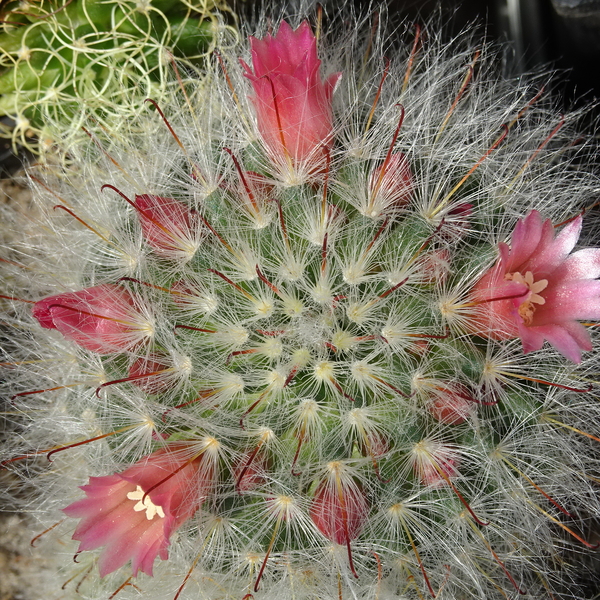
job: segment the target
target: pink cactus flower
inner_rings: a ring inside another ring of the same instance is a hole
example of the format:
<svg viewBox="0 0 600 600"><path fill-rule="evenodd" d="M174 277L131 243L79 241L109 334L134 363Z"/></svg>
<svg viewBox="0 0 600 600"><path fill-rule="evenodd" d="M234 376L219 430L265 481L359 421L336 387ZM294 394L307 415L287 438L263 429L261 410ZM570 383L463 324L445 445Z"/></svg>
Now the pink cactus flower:
<svg viewBox="0 0 600 600"><path fill-rule="evenodd" d="M579 216L570 222L556 235L550 219L543 221L539 212L534 210L518 222L512 235L510 244L499 243L500 256L497 262L473 287L472 296L479 305L470 327L475 334L498 340L521 337L524 353L541 349L545 339L568 359L576 363L581 362L581 350L592 350L590 335L578 319L600 319L600 281L594 281L600 274L600 248L588 248L570 254L579 237L583 218Z"/></svg>
<svg viewBox="0 0 600 600"><path fill-rule="evenodd" d="M335 461L328 464L328 475L317 487L310 509L310 517L317 528L323 535L336 544L345 545L348 551L349 566L354 575L357 576L353 563L350 543L358 536L367 520L369 511L369 505L362 489L352 478L347 467L340 462Z"/></svg>
<svg viewBox="0 0 600 600"><path fill-rule="evenodd" d="M200 233L196 226L194 216L184 204L174 199L147 194L135 196L134 206L136 207L140 223L145 240L159 254L166 258L190 260L197 250L201 239Z"/></svg>
<svg viewBox="0 0 600 600"><path fill-rule="evenodd" d="M98 565L101 578L117 570L131 560L133 576L137 575L139 570L151 576L156 557L167 560L171 535L185 522L193 516L210 492L215 478L215 461L209 446L199 455L192 444L182 442L174 443L151 454L121 473L102 477L91 477L88 485L81 486L87 497L75 502L63 509L68 516L81 519L73 535L74 540L80 541L79 552L93 550L103 546Z"/></svg>
<svg viewBox="0 0 600 600"><path fill-rule="evenodd" d="M365 212L367 216L374 217L395 212L404 206L410 201L414 187L413 177L409 162L404 153L398 152L390 155L383 164L373 170L369 178L369 201Z"/></svg>
<svg viewBox="0 0 600 600"><path fill-rule="evenodd" d="M45 298L35 303L32 314L44 328L57 330L66 338L91 351L101 354L108 354L128 350L153 334L153 326L143 314L136 308L133 297L126 289L114 284L105 284L73 292L65 293Z"/></svg>
<svg viewBox="0 0 600 600"><path fill-rule="evenodd" d="M323 83L320 76L320 61L317 55L317 44L308 22L304 22L294 31L287 22L282 21L276 36L267 35L261 40L250 37L252 60L252 68L242 61L246 76L251 82L255 94L251 98L256 111L259 131L263 141L274 158L280 163L282 158L290 159L295 163L304 162L310 166L312 171L322 171L324 166L325 150L331 148L333 141L332 108L332 94L342 73L331 74Z"/></svg>
<svg viewBox="0 0 600 600"><path fill-rule="evenodd" d="M429 412L440 422L452 425L457 425L463 423L473 412L474 404L477 402L468 389L463 385L456 382L441 386L437 386L432 390L431 397L431 401L428 405Z"/></svg>
<svg viewBox="0 0 600 600"><path fill-rule="evenodd" d="M450 446L441 443L428 441L425 440L418 443L413 450L412 456L413 470L416 476L422 484L433 488L437 488L449 485L449 481L453 478L459 475L458 467L459 463L459 457L455 449Z"/></svg>

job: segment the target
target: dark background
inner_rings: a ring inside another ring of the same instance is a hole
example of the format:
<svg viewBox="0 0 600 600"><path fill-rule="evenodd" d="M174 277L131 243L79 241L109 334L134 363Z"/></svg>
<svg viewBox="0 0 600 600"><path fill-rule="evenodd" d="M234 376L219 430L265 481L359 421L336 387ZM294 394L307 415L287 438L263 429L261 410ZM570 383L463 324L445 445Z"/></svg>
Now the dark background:
<svg viewBox="0 0 600 600"><path fill-rule="evenodd" d="M413 16L424 15L433 12L438 4L454 13L453 19L459 27L478 20L485 28L489 37L509 42L514 50L516 70L524 71L548 64L561 71L559 79L563 82L559 88L566 106L572 106L573 102L588 102L600 97L600 0L466 0L462 2L447 0L390 0L389 5L395 11Z"/></svg>

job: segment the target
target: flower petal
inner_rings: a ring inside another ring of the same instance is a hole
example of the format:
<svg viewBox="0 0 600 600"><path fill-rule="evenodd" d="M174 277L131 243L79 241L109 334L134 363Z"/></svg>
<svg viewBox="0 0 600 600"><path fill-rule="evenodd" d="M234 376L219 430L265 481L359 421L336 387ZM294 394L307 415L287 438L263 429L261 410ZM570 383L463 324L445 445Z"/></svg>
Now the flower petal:
<svg viewBox="0 0 600 600"><path fill-rule="evenodd" d="M521 339L523 347L524 354L541 349L544 343L544 335L538 328L525 326L521 321L518 326L519 336Z"/></svg>
<svg viewBox="0 0 600 600"><path fill-rule="evenodd" d="M565 259L573 249L580 235L582 224L582 217L579 216L564 227L554 240L548 239L543 239L540 243L538 248L528 263L527 268L536 274L536 279L543 278L554 271ZM544 224L544 228L548 227L553 228L551 223L548 219Z"/></svg>
<svg viewBox="0 0 600 600"><path fill-rule="evenodd" d="M490 281L485 281L485 285L475 287L477 293L476 296L477 300L483 303L489 303L497 306L497 303L524 296L528 293L529 289L525 284L509 280L499 280L496 285L490 285Z"/></svg>
<svg viewBox="0 0 600 600"><path fill-rule="evenodd" d="M573 338L581 349L587 351L591 351L593 348L591 338L588 329L583 325L577 322L566 322L560 324Z"/></svg>
<svg viewBox="0 0 600 600"><path fill-rule="evenodd" d="M528 214L526 218L518 221L511 237L510 254L505 266L507 272L519 271L519 267L529 259L536 249L542 236L542 231L543 225L541 216L538 211L533 210Z"/></svg>
<svg viewBox="0 0 600 600"><path fill-rule="evenodd" d="M156 557L160 554L161 559L166 560L168 559L168 551L163 550L163 546L167 547L170 541L162 535L162 539L158 537L152 541L150 545L143 550L132 557L132 573L136 576L139 570L151 576L153 575L153 568Z"/></svg>
<svg viewBox="0 0 600 600"><path fill-rule="evenodd" d="M163 536L163 531L162 518L149 523L144 519L114 540L109 541L100 556L98 564L100 575L102 577L118 569L124 565L138 553L145 552L148 544L153 542L152 540Z"/></svg>
<svg viewBox="0 0 600 600"><path fill-rule="evenodd" d="M579 250L570 256L552 272L552 279L556 281L579 279L595 279L600 277L600 248L588 248Z"/></svg>
<svg viewBox="0 0 600 600"><path fill-rule="evenodd" d="M581 319L600 319L600 281L587 279L585 280L573 280L565 282L560 285L556 285L544 292L546 303L538 307L533 318L533 326L539 326L554 323L559 323Z"/></svg>
<svg viewBox="0 0 600 600"><path fill-rule="evenodd" d="M95 518L90 518L86 521L83 521L73 534L73 538L81 542L79 548L80 551L84 551L93 550L105 545L110 545L119 540L128 530L136 527L146 521L145 512L136 512L133 510L134 502L127 500L122 503L114 510L107 514L103 513L98 514Z"/></svg>
<svg viewBox="0 0 600 600"><path fill-rule="evenodd" d="M572 335L568 329L560 325L553 324L549 324L539 327L529 327L530 331L534 332L544 337L555 349L572 362L581 363L581 349L577 338Z"/></svg>

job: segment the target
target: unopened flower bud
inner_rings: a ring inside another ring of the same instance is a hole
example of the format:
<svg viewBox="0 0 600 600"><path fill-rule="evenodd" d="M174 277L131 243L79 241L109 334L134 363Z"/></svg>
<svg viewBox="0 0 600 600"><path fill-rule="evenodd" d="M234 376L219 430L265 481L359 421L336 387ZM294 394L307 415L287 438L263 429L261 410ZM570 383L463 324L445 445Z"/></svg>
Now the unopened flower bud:
<svg viewBox="0 0 600 600"><path fill-rule="evenodd" d="M456 382L445 385L436 386L432 391L431 401L428 405L429 412L439 421L451 425L457 425L462 423L472 414L473 406L476 401L468 389L463 385Z"/></svg>
<svg viewBox="0 0 600 600"><path fill-rule="evenodd" d="M192 258L196 251L200 240L199 231L195 230L197 226L196 220L188 208L182 203L174 199L148 194L136 195L134 204L138 210L138 215L143 234L146 241L158 254L171 259L183 258L188 260Z"/></svg>
<svg viewBox="0 0 600 600"><path fill-rule="evenodd" d="M125 289L113 283L48 297L35 303L32 313L42 327L49 329L57 329L61 334L84 348L100 354L107 354L124 351L130 349L143 340L153 335L153 327L135 306L134 297Z"/></svg>
<svg viewBox="0 0 600 600"><path fill-rule="evenodd" d="M332 94L342 74L334 72L324 83L320 76L320 61L317 55L316 39L306 20L294 31L287 22L282 21L276 36L268 34L261 40L251 37L252 68L242 61L246 76L251 82L255 94L251 98L256 111L259 131L263 141L274 157L287 157L296 162L305 162L315 170L322 170L324 163L324 149L331 148L333 141L332 111L331 104Z"/></svg>

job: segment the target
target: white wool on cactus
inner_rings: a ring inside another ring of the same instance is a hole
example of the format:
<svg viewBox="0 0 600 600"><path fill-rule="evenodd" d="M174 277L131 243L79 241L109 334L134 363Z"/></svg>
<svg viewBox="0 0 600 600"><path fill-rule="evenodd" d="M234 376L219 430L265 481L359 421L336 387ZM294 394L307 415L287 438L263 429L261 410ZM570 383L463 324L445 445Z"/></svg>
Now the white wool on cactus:
<svg viewBox="0 0 600 600"><path fill-rule="evenodd" d="M3 206L7 237L1 255L4 340L2 362L7 436L0 457L10 485L0 494L11 507L31 513L34 543L55 562L47 597L296 600L472 599L586 597L576 582L595 547L592 525L600 510L598 456L600 449L599 359L600 249L589 247L599 230L596 205L600 184L593 170L594 141L579 130L584 111L560 114L545 90L543 76L510 80L498 72L498 51L463 34L446 44L434 26L408 24L388 33L377 15L332 17L318 7L293 15L264 14L257 27L235 43L223 38L202 82L181 84L178 105L160 106L151 100L125 135L97 137L70 149L69 166L33 165L28 172L36 208L28 215Z"/></svg>

